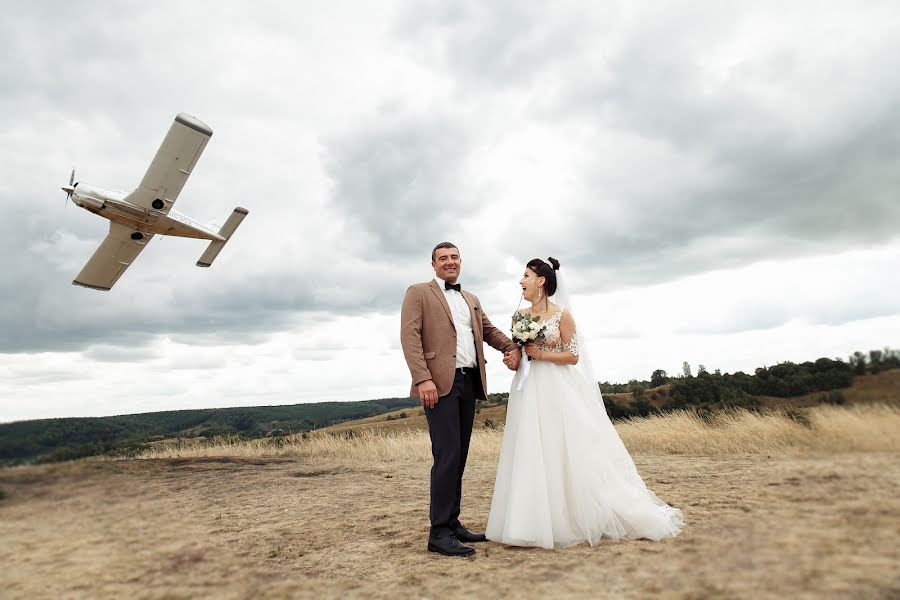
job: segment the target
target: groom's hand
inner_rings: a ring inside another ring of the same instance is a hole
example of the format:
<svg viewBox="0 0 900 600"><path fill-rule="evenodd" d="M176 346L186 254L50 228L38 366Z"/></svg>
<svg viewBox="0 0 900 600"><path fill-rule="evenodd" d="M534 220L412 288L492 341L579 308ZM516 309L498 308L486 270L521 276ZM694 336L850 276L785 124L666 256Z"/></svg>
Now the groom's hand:
<svg viewBox="0 0 900 600"><path fill-rule="evenodd" d="M438 392L433 380L427 380L417 384L417 387L420 400L423 407L434 408L438 401Z"/></svg>
<svg viewBox="0 0 900 600"><path fill-rule="evenodd" d="M505 352L503 360L504 363L509 369L514 371L518 369L518 367L521 356L520 352L518 348L514 350Z"/></svg>

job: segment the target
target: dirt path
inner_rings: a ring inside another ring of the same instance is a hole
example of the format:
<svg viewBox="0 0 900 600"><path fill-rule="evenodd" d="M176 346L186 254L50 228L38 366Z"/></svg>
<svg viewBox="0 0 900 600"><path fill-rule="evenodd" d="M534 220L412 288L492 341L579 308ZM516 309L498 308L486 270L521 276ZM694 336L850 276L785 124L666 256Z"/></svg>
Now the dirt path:
<svg viewBox="0 0 900 600"><path fill-rule="evenodd" d="M8 496L0 502L0 557L3 598L40 597L216 598L357 596L368 597L542 597L563 595L589 598L900 598L900 462L896 453L797 458L636 456L636 463L650 486L663 499L683 509L687 526L681 537L665 542L612 542L557 551L480 544L474 559L452 559L426 553L428 463L314 464L293 459L182 459L76 463L0 470L0 486ZM495 464L472 464L468 470L464 493L464 520L474 528L483 528L489 506Z"/></svg>

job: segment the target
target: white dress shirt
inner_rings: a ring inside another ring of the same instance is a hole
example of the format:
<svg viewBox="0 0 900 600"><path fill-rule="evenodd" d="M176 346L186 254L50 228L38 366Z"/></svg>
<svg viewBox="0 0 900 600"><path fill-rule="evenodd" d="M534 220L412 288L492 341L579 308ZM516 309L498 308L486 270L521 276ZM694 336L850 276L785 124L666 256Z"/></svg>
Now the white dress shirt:
<svg viewBox="0 0 900 600"><path fill-rule="evenodd" d="M456 362L456 368L476 366L476 358L475 343L470 310L466 300L460 292L445 289L443 280L436 278L436 282L443 292L450 308L457 335Z"/></svg>

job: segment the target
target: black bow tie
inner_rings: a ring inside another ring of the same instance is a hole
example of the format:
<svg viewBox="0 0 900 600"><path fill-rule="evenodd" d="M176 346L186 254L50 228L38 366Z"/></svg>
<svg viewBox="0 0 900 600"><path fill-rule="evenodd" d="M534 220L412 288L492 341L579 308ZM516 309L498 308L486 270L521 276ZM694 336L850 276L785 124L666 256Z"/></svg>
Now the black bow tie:
<svg viewBox="0 0 900 600"><path fill-rule="evenodd" d="M444 284L445 290L452 290L450 289L456 290L456 291L461 293L461 284L452 284L445 280Z"/></svg>

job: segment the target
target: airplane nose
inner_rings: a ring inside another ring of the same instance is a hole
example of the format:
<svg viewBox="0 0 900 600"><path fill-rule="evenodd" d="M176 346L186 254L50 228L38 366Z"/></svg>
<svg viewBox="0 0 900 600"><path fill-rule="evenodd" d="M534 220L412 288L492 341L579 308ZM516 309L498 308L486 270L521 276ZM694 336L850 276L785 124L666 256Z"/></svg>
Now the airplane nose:
<svg viewBox="0 0 900 600"><path fill-rule="evenodd" d="M74 187L70 185L68 186L63 186L61 189L66 192L70 194L74 191Z"/></svg>

